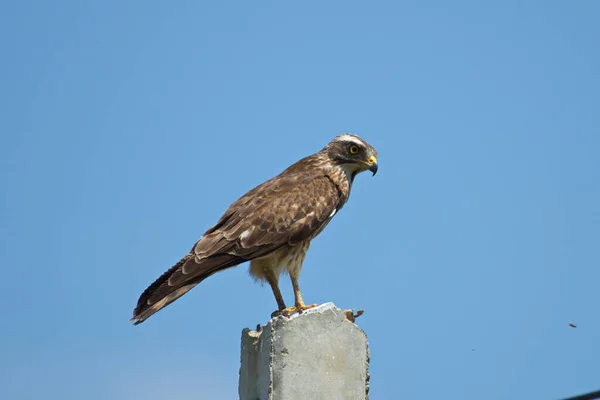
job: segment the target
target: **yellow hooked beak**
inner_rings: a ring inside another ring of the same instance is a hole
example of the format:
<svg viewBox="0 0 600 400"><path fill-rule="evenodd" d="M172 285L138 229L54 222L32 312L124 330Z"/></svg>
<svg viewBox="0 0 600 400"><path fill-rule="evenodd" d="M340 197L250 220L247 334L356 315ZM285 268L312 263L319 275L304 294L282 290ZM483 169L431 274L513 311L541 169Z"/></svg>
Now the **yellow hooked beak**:
<svg viewBox="0 0 600 400"><path fill-rule="evenodd" d="M368 170L372 172L374 177L377 172L378 168L377 159L375 156L371 156L368 160L367 162Z"/></svg>

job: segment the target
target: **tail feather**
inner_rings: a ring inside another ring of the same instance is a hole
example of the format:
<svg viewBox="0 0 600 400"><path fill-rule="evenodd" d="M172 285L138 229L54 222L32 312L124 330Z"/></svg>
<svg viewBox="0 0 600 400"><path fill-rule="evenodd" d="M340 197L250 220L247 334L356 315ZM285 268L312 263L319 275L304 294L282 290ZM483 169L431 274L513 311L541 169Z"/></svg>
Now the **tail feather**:
<svg viewBox="0 0 600 400"><path fill-rule="evenodd" d="M227 254L219 254L204 259L197 263L193 253L189 253L176 264L164 273L143 292L138 301L130 321L134 321L134 325L138 325L157 312L182 296L199 283L211 275L219 271L239 264L245 261L239 257Z"/></svg>

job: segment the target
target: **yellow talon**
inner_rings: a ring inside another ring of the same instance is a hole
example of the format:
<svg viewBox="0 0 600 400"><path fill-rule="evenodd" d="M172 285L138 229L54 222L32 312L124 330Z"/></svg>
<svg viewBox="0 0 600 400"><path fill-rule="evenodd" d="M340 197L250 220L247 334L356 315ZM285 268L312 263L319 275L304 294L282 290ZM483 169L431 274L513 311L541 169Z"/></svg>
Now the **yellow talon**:
<svg viewBox="0 0 600 400"><path fill-rule="evenodd" d="M290 316L296 312L301 313L306 310L313 308L317 306L317 304L312 304L308 305L302 304L298 304L292 307L288 307L283 310L282 310L281 314L286 316Z"/></svg>

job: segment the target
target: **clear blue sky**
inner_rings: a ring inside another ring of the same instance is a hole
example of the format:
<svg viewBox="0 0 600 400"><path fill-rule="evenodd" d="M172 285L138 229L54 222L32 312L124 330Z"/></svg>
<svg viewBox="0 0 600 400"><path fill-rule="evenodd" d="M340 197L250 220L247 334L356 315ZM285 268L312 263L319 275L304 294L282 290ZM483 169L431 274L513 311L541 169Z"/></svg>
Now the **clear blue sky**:
<svg viewBox="0 0 600 400"><path fill-rule="evenodd" d="M4 399L97 399L236 399L240 330L267 321L276 304L269 288L252 283L245 265L217 274L137 328L127 322L142 290L183 255L234 199L300 158L319 150L338 133L356 132L377 148L381 165L377 177L358 176L350 201L314 243L305 262L301 283L306 302L335 302L339 307L366 309L358 322L371 340L372 399L549 399L599 389L600 173L600 1L545 1L320 2L78 1L5 1L0 4L0 124L1 140L0 255L3 313L0 332L0 397ZM292 299L287 279L283 281L284 295Z"/></svg>

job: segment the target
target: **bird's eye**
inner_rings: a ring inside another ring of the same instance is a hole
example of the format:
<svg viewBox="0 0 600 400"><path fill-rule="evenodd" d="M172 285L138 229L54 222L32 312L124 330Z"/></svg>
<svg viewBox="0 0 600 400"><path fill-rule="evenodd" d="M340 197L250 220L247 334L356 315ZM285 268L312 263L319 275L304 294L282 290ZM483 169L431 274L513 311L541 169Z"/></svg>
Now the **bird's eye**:
<svg viewBox="0 0 600 400"><path fill-rule="evenodd" d="M349 150L350 154L356 154L360 151L359 150L358 146L354 145L353 145L349 147Z"/></svg>

